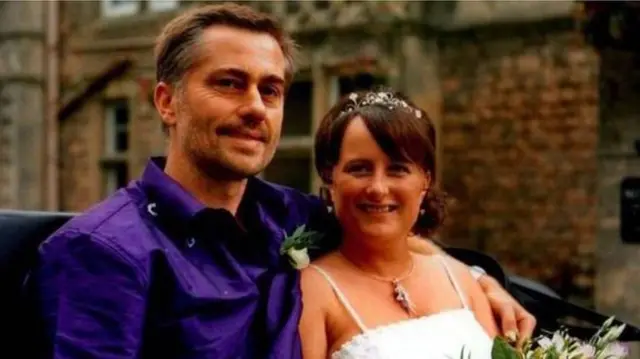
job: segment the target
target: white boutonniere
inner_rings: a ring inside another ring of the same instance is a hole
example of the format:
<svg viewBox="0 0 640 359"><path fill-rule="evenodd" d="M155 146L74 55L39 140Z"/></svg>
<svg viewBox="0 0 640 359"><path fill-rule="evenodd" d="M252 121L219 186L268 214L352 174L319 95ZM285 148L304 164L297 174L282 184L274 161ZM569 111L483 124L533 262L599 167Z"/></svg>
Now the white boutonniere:
<svg viewBox="0 0 640 359"><path fill-rule="evenodd" d="M280 249L280 254L286 256L293 267L299 270L308 266L310 262L310 258L308 252L309 248L314 248L322 236L319 232L313 231L306 231L306 225L301 225L290 235L285 234L285 238Z"/></svg>

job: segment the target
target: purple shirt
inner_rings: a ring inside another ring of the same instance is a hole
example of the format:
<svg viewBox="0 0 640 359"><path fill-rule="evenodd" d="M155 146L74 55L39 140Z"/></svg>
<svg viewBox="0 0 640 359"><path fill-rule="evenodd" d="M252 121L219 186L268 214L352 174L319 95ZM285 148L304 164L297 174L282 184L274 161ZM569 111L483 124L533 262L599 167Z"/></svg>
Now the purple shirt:
<svg viewBox="0 0 640 359"><path fill-rule="evenodd" d="M140 179L72 220L43 243L39 253L39 265L31 275L31 284L35 287L47 336L50 356L57 359L86 358L205 358L209 359L242 358L302 358L297 328L301 306L298 274L278 252L285 233L291 233L301 224L316 228L328 219L320 201L315 197L257 179L250 179L238 213L242 226L227 210L206 208L163 172L164 159L152 159Z"/></svg>

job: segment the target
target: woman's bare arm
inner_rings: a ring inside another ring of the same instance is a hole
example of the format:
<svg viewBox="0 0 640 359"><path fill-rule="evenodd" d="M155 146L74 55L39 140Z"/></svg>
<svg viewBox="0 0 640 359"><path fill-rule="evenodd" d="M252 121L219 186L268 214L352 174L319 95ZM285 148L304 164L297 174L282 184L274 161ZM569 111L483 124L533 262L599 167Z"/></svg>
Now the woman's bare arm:
<svg viewBox="0 0 640 359"><path fill-rule="evenodd" d="M326 307L323 303L331 293L327 293L327 286L325 280L321 277L317 271L311 268L305 268L301 274L302 305L303 303L302 315L299 324L299 331L301 339L303 359L327 359L328 343L326 323Z"/></svg>

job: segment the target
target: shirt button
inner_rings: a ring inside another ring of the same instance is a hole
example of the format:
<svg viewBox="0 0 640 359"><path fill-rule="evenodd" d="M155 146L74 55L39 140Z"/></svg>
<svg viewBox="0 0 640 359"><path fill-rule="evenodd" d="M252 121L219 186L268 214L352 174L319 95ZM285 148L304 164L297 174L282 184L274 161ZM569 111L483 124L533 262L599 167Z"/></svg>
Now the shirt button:
<svg viewBox="0 0 640 359"><path fill-rule="evenodd" d="M187 245L190 249L191 248L195 245L196 241L195 238L189 238L187 241Z"/></svg>
<svg viewBox="0 0 640 359"><path fill-rule="evenodd" d="M147 209L148 213L155 217L156 216L158 215L156 211L155 213L156 203L150 203L147 205Z"/></svg>

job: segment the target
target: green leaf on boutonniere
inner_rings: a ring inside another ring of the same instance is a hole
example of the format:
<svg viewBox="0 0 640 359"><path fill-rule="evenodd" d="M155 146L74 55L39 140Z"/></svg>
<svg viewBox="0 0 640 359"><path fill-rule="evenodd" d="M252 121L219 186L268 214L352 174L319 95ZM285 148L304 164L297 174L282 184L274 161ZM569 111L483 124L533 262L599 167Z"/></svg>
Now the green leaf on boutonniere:
<svg viewBox="0 0 640 359"><path fill-rule="evenodd" d="M317 248L317 244L324 235L316 231L306 231L306 225L303 224L295 229L291 235L286 235L280 249L281 256L291 249L300 250L304 249Z"/></svg>
<svg viewBox="0 0 640 359"><path fill-rule="evenodd" d="M306 225L301 225L288 237L285 232L285 238L280 249L280 254L286 256L293 267L297 269L302 269L309 265L310 261L308 250L310 248L317 248L317 244L322 236L319 232L313 231L306 231Z"/></svg>

